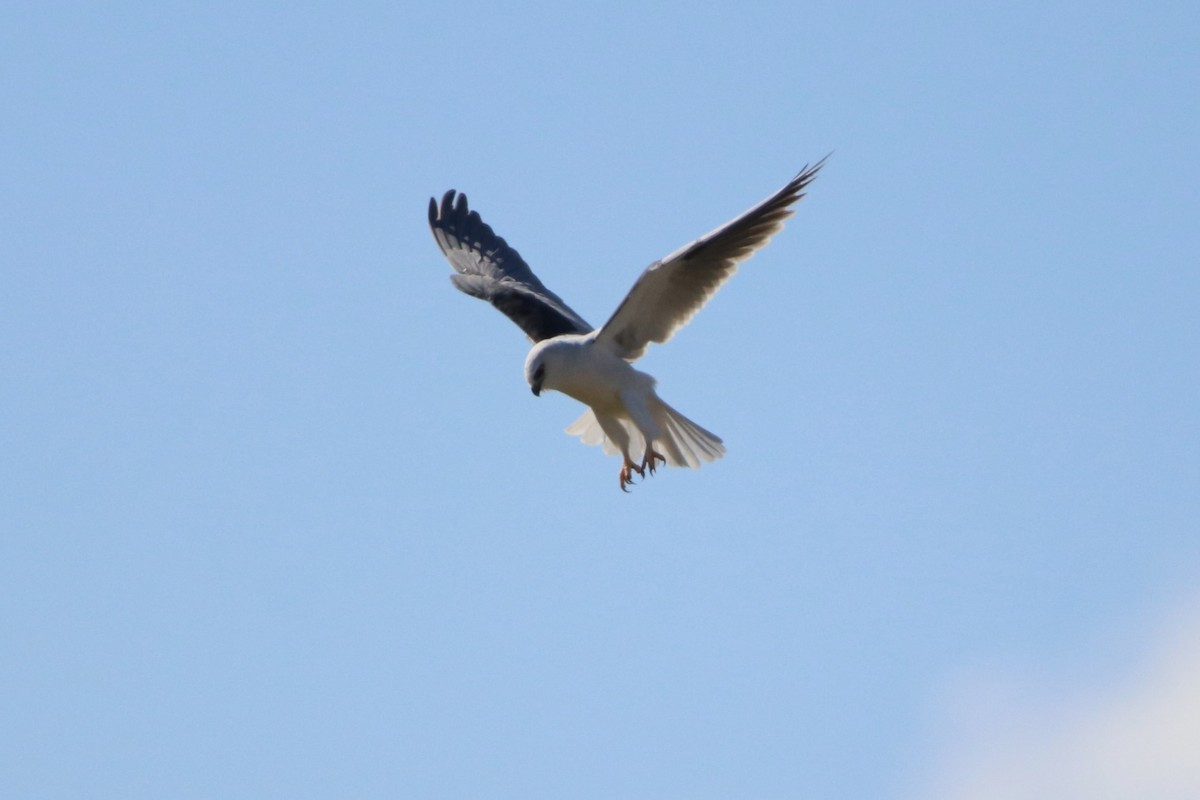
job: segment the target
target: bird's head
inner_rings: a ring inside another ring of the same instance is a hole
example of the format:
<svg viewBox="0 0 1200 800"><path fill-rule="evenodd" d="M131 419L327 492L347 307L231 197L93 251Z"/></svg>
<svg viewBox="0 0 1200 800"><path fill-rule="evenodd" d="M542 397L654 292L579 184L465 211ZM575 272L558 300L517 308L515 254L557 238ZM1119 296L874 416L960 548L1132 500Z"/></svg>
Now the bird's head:
<svg viewBox="0 0 1200 800"><path fill-rule="evenodd" d="M527 381L529 382L532 392L536 396L540 396L545 376L545 367L544 363L539 363L533 373L527 376Z"/></svg>
<svg viewBox="0 0 1200 800"><path fill-rule="evenodd" d="M525 363L525 377L535 396L540 395L544 389L570 393L573 377L577 375L583 346L589 341L587 336L561 335L540 341L530 350Z"/></svg>
<svg viewBox="0 0 1200 800"><path fill-rule="evenodd" d="M540 396L546 376L546 360L544 348L536 345L530 352L525 365L525 377L535 396Z"/></svg>

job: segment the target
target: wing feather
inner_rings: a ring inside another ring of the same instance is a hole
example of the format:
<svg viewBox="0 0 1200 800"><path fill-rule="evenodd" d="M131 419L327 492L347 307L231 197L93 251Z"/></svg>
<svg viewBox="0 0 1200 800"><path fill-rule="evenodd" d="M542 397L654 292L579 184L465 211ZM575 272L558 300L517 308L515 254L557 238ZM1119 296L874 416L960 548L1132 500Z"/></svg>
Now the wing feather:
<svg viewBox="0 0 1200 800"><path fill-rule="evenodd" d="M541 282L517 252L473 211L469 209L466 196L450 189L439 204L431 198L429 206L429 223L436 243L457 273L451 276L452 283L464 293L487 301L513 320L533 342L566 333L586 333L593 328Z"/></svg>
<svg viewBox="0 0 1200 800"><path fill-rule="evenodd" d="M632 361L642 356L648 344L666 342L694 316L736 270L739 264L765 245L793 212L791 206L804 196L804 191L829 156L811 166L807 166L779 191L733 220L649 266L639 278L613 315L597 334L597 341L607 344L624 359Z"/></svg>

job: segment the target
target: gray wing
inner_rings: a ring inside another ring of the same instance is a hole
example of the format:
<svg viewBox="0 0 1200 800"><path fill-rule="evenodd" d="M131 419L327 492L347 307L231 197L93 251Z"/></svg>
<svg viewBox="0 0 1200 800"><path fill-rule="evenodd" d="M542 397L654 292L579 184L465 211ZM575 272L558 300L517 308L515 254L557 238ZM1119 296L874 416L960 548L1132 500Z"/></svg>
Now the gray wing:
<svg viewBox="0 0 1200 800"><path fill-rule="evenodd" d="M642 356L650 342L663 343L688 322L736 270L738 265L767 243L794 211L789 207L804 196L804 190L827 159L823 159L811 167L806 167L782 189L740 216L648 267L642 274L614 314L597 334L597 341L606 343L625 360L632 361Z"/></svg>
<svg viewBox="0 0 1200 800"><path fill-rule="evenodd" d="M432 197L429 206L429 224L436 242L457 273L450 278L458 290L489 302L511 319L535 342L561 334L590 332L593 328L552 292L543 285L517 252L473 211L469 211L466 195L450 190L444 196L440 205Z"/></svg>

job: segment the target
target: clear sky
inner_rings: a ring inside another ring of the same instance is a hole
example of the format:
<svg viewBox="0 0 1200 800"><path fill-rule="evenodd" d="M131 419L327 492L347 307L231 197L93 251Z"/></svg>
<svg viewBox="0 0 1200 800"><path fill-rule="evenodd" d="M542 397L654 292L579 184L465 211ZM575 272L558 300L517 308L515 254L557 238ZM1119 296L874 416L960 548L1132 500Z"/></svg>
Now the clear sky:
<svg viewBox="0 0 1200 800"><path fill-rule="evenodd" d="M0 11L0 765L6 797L155 798L1182 798L1200 795L1200 548L1200 9L1194 2L812 5L788 3L4 4ZM527 340L498 312L455 291L425 223L428 197L459 188L555 291L595 324L606 319L643 267L757 202L830 150L835 152L786 228L672 341L643 360L667 401L726 440L728 456L697 471L669 469L621 494L616 460L561 433L581 409L561 395L532 396L521 375Z"/></svg>

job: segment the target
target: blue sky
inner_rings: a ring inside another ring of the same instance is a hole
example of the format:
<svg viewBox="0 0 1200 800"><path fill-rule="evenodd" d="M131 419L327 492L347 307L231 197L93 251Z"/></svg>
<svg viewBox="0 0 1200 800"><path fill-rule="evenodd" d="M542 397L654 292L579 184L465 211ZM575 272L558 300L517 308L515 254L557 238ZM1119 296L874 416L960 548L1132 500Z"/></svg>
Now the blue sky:
<svg viewBox="0 0 1200 800"><path fill-rule="evenodd" d="M999 6L620 3L599 6L452 4L7 4L0 12L0 204L0 368L0 771L12 797L979 798L1196 796L1200 773L1177 745L1200 738L1200 313L1198 11L1193 3L1020 3ZM528 343L500 313L455 291L424 221L428 198L456 187L586 319L605 320L644 266L745 209L827 152L835 151L794 218L681 333L642 361L669 402L725 439L728 456L700 470L666 470L622 495L615 461L561 433L580 410L565 396L531 397L521 371Z"/></svg>

